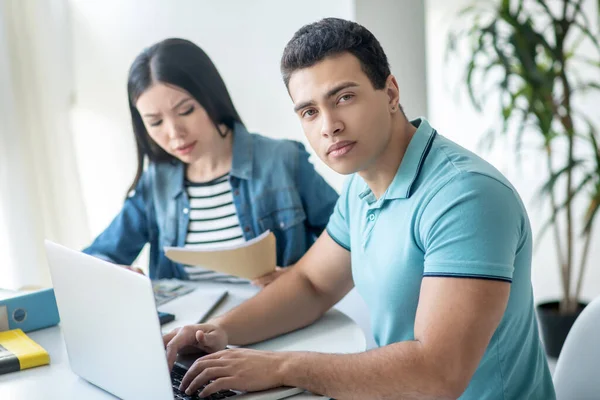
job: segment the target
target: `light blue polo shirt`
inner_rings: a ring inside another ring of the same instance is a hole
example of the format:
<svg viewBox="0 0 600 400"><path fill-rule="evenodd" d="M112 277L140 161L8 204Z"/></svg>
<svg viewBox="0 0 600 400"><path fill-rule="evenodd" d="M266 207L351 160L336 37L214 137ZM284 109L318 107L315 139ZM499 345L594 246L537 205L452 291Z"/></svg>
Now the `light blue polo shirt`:
<svg viewBox="0 0 600 400"><path fill-rule="evenodd" d="M530 399L551 400L555 398L551 376L540 340L535 316L531 280L532 232L525 208L516 191L503 175L487 162L437 133L424 118L411 122L417 128L394 179L384 194L377 199L362 178L356 174L348 177L327 228L329 235L341 246L351 251L353 279L357 289L367 304L371 314L371 323L376 342L380 347L397 342L414 340L414 325L422 278L427 277L443 277L489 279L511 282L511 291L506 311L462 399Z"/></svg>

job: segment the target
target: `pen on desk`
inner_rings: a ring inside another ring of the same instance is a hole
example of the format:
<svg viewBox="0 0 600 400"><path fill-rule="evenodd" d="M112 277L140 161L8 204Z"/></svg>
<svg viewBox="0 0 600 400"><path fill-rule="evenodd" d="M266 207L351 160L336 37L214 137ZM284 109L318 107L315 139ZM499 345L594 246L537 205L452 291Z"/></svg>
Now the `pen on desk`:
<svg viewBox="0 0 600 400"><path fill-rule="evenodd" d="M205 323L213 313L223 302L226 298L229 292L225 291L213 305L197 322L197 324Z"/></svg>

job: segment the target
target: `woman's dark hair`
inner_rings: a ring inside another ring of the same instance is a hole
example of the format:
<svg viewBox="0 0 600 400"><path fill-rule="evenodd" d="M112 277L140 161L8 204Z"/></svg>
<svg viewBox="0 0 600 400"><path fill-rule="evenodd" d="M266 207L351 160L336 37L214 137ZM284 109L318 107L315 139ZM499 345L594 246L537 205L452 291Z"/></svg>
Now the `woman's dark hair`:
<svg viewBox="0 0 600 400"><path fill-rule="evenodd" d="M291 75L297 70L310 67L330 56L334 56L348 51L359 60L362 70L367 76L375 89L383 89L387 79L391 72L387 57L379 42L370 31L358 23L337 18L327 18L304 26L297 31L285 47L281 61L281 70L284 82L287 88Z"/></svg>
<svg viewBox="0 0 600 400"><path fill-rule="evenodd" d="M219 125L224 124L232 131L236 122L243 123L233 104L224 82L218 71L206 53L198 46L187 40L175 38L170 38L157 43L146 49L136 57L129 71L127 88L133 129L136 141L138 165L136 175L128 193L135 189L143 173L145 157L154 162L170 162L176 159L166 152L149 136L140 114L135 105L140 96L155 83L159 82L178 87L186 91L206 110L207 114L221 135L225 137L228 132L221 132Z"/></svg>

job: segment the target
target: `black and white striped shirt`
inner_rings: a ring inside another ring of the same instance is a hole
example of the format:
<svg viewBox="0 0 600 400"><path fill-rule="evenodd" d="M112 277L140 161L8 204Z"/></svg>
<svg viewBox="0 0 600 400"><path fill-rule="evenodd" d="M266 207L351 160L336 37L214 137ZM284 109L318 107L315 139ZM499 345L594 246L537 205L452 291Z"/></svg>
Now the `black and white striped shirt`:
<svg viewBox="0 0 600 400"><path fill-rule="evenodd" d="M190 207L188 231L186 236L185 247L210 248L233 245L245 242L239 220L236 213L229 177L228 173L207 183L196 183L186 180L185 185L189 199ZM191 280L213 280L229 282L247 282L238 278L212 271L196 266L184 266Z"/></svg>

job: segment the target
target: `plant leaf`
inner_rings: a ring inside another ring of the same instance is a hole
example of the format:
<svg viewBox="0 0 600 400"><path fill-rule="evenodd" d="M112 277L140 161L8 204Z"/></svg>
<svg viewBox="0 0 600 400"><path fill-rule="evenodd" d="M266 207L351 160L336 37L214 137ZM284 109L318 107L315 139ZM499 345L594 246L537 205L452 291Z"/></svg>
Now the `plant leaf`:
<svg viewBox="0 0 600 400"><path fill-rule="evenodd" d="M540 198L552 191L558 180L561 176L572 171L576 167L583 164L586 161L582 159L573 159L569 164L563 167L559 170L551 174L551 175L545 183L540 189L537 196Z"/></svg>

